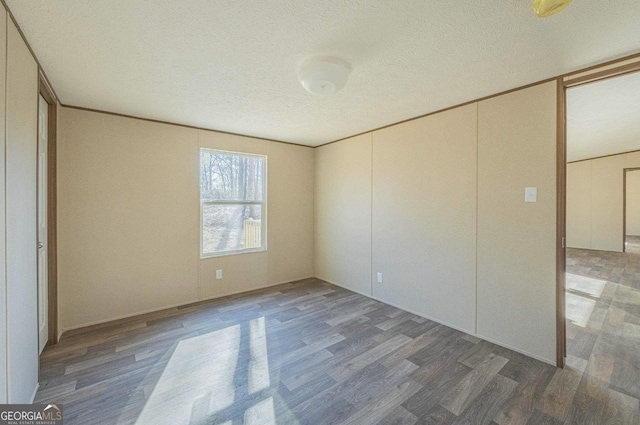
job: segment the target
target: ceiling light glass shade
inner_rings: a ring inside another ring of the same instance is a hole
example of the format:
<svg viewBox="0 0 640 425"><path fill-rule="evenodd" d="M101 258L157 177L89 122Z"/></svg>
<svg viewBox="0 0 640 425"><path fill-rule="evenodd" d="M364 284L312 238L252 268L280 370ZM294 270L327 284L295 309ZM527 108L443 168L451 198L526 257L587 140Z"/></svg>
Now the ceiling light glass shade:
<svg viewBox="0 0 640 425"><path fill-rule="evenodd" d="M573 0L535 0L532 5L533 9L538 16L544 18L555 14L561 11L569 5Z"/></svg>
<svg viewBox="0 0 640 425"><path fill-rule="evenodd" d="M299 81L306 90L313 94L323 96L334 94L344 87L350 71L346 64L337 59L331 59L323 58L321 59L313 59L306 62L301 68L298 74Z"/></svg>

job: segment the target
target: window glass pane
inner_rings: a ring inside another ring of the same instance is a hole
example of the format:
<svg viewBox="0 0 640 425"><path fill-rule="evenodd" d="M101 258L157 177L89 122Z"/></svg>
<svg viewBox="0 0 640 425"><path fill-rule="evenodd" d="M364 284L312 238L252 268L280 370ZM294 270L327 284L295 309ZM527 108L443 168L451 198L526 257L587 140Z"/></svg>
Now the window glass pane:
<svg viewBox="0 0 640 425"><path fill-rule="evenodd" d="M203 254L207 254L262 247L261 223L262 215L262 209L260 205L214 204L203 204L202 218L203 226L202 232L203 248Z"/></svg>
<svg viewBox="0 0 640 425"><path fill-rule="evenodd" d="M261 202L263 198L264 158L263 157L204 150L200 150L200 175L201 197L203 201L229 200L234 201L256 201Z"/></svg>

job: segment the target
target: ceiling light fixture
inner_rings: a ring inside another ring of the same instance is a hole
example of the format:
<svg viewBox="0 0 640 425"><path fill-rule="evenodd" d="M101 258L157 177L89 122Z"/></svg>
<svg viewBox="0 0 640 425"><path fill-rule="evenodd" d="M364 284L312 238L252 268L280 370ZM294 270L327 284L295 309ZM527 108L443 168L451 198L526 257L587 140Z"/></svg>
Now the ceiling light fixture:
<svg viewBox="0 0 640 425"><path fill-rule="evenodd" d="M538 17L545 18L560 12L570 4L573 0L535 0L532 5L533 10L534 10Z"/></svg>
<svg viewBox="0 0 640 425"><path fill-rule="evenodd" d="M315 95L324 96L331 95L339 91L346 83L350 70L346 63L336 58L314 58L305 62L299 71L298 76L300 82L306 90Z"/></svg>

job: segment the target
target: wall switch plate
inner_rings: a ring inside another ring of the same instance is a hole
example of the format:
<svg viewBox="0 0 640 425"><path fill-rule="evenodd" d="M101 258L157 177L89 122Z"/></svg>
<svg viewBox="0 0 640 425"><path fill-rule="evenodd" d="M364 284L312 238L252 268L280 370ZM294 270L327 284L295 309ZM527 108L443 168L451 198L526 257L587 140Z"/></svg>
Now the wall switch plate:
<svg viewBox="0 0 640 425"><path fill-rule="evenodd" d="M383 284L383 274L380 272L378 272L377 275L377 283L381 284L382 282Z"/></svg>
<svg viewBox="0 0 640 425"><path fill-rule="evenodd" d="M222 269L217 269L216 272L216 279L222 279L223 275L223 273Z"/></svg>
<svg viewBox="0 0 640 425"><path fill-rule="evenodd" d="M525 190L525 202L529 203L533 203L537 202L537 187L526 187Z"/></svg>

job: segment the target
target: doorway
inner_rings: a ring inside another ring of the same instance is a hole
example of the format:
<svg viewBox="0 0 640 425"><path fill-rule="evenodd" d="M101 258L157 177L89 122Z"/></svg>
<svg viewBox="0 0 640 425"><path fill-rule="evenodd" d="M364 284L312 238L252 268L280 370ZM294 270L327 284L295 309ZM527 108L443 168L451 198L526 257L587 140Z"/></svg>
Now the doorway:
<svg viewBox="0 0 640 425"><path fill-rule="evenodd" d="M624 209L623 229L624 243L623 247L624 251L629 253L640 254L640 168L626 168L624 171Z"/></svg>
<svg viewBox="0 0 640 425"><path fill-rule="evenodd" d="M57 266L57 225L56 156L57 134L57 100L45 77L40 73L39 83L38 110L37 202L38 256L38 337L40 354L47 345L56 344L59 338L58 327Z"/></svg>
<svg viewBox="0 0 640 425"><path fill-rule="evenodd" d="M559 201L558 223L566 226L566 242L559 251L558 299L562 301L562 314L558 315L559 353L563 343L568 370L566 374L581 383L572 390L571 398L587 397L589 389L584 381L603 389L603 403L622 407L626 402L638 404L640 397L640 323L640 248L634 253L633 236L640 236L640 119L640 63L637 58L622 63L559 79L559 127L558 148L567 154L559 166L559 190L566 205ZM561 339L561 326L565 333Z"/></svg>

